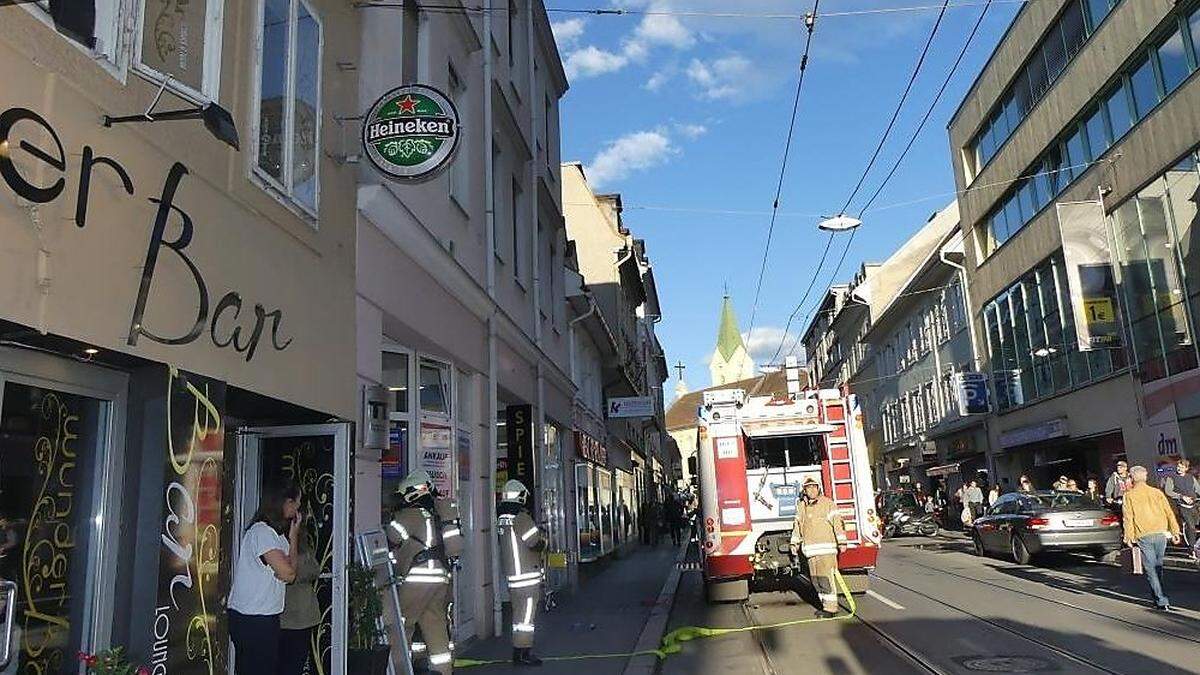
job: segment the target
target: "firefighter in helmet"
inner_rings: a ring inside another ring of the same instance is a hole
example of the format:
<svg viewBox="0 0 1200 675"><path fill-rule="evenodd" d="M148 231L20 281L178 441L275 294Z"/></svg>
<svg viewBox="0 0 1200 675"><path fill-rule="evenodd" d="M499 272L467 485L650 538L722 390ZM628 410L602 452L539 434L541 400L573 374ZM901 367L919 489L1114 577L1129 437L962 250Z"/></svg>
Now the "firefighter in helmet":
<svg viewBox="0 0 1200 675"><path fill-rule="evenodd" d="M504 487L501 502L497 509L498 521L497 525L502 563L508 586L512 610L513 665L538 666L543 662L532 654L537 606L540 602L542 575L541 554L546 545L540 529L534 522L527 505L529 492L519 480L509 480Z"/></svg>
<svg viewBox="0 0 1200 675"><path fill-rule="evenodd" d="M450 568L445 542L448 538L461 542L457 537L457 524L444 524L439 516L431 479L425 471L418 470L409 474L396 490L397 508L393 518L386 528L398 577L402 582L400 588L401 611L405 621L405 636L411 645L414 658L420 658L426 653L430 670L441 675L452 673L453 660L447 622L450 599ZM412 642L417 626L421 629L423 642Z"/></svg>
<svg viewBox="0 0 1200 675"><path fill-rule="evenodd" d="M833 501L821 493L821 486L813 476L809 476L802 482L802 498L797 506L790 542L793 557L802 554L806 558L810 577L820 600L821 607L816 613L818 617L828 618L835 615L839 609L836 583L837 555L846 548L846 538L844 524Z"/></svg>

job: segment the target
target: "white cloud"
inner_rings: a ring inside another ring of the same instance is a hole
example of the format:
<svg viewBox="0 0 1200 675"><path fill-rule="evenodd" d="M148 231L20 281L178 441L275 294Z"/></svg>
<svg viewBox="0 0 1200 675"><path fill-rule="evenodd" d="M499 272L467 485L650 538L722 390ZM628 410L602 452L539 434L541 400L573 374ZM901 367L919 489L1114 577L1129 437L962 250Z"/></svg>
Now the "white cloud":
<svg viewBox="0 0 1200 675"><path fill-rule="evenodd" d="M653 92L659 91L674 75L674 69L665 68L652 74L643 85L644 89Z"/></svg>
<svg viewBox="0 0 1200 675"><path fill-rule="evenodd" d="M704 135L708 132L708 127L701 124L681 123L677 123L673 126L677 132L690 140L694 140Z"/></svg>
<svg viewBox="0 0 1200 675"><path fill-rule="evenodd" d="M624 67L628 62L628 57L601 49L591 45L582 48L569 53L564 63L564 69L570 79L596 76L617 71Z"/></svg>
<svg viewBox="0 0 1200 675"><path fill-rule="evenodd" d="M646 15L638 25L635 31L633 41L646 45L658 45L667 46L680 50L687 49L695 44L695 39L690 30L683 25L677 17L666 15ZM649 7L651 11L664 9L668 6L664 3L654 3Z"/></svg>
<svg viewBox="0 0 1200 675"><path fill-rule="evenodd" d="M775 326L760 326L742 336L750 355L759 369L771 365L771 358L780 350L777 361L782 361L796 340L796 336L790 332L785 333L783 328Z"/></svg>
<svg viewBox="0 0 1200 675"><path fill-rule="evenodd" d="M766 79L764 75L751 60L740 54L735 53L708 61L693 58L686 71L687 76L699 89L698 95L702 98L713 100L731 100L758 94L763 90Z"/></svg>
<svg viewBox="0 0 1200 675"><path fill-rule="evenodd" d="M595 155L591 162L586 165L586 174L591 184L598 185L623 179L631 173L655 167L664 163L680 151L666 132L659 130L632 132L609 143Z"/></svg>
<svg viewBox="0 0 1200 675"><path fill-rule="evenodd" d="M551 28L556 41L560 49L568 49L578 42L584 31L585 21L581 18L572 18L557 22L552 22Z"/></svg>

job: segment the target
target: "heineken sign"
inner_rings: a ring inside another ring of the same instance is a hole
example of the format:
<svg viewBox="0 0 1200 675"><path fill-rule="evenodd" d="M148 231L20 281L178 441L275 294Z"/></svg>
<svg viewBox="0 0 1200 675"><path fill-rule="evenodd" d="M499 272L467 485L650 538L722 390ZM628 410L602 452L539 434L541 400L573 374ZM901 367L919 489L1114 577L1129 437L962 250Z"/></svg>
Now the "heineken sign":
<svg viewBox="0 0 1200 675"><path fill-rule="evenodd" d="M436 89L423 85L406 85L389 91L376 101L364 119L362 135L363 146L367 155L378 170L391 177L404 180L420 180L432 176L449 162L455 150L460 133L458 113L449 99Z"/></svg>

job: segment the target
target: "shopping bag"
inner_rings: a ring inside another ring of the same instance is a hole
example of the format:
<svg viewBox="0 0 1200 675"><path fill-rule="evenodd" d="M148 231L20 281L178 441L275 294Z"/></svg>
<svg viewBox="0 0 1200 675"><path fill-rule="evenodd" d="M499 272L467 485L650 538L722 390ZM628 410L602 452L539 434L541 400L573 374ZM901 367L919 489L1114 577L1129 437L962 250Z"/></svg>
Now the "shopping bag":
<svg viewBox="0 0 1200 675"><path fill-rule="evenodd" d="M967 527L972 526L973 520L969 506L968 507L964 507L960 515L961 520L964 526Z"/></svg>
<svg viewBox="0 0 1200 675"><path fill-rule="evenodd" d="M1126 574L1139 575L1143 574L1143 563L1140 549L1136 546L1122 548L1119 555L1119 561L1122 572Z"/></svg>

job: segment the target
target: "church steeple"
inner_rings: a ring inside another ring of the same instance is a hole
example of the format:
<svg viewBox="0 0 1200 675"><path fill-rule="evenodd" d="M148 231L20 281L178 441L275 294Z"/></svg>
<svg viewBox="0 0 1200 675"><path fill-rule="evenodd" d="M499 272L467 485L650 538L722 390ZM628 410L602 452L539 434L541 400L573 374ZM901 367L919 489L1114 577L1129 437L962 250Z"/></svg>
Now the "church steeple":
<svg viewBox="0 0 1200 675"><path fill-rule="evenodd" d="M755 365L748 352L741 334L729 295L726 293L723 299L720 316L716 348L710 363L710 373L713 386L722 385L739 380L753 377L755 373Z"/></svg>

